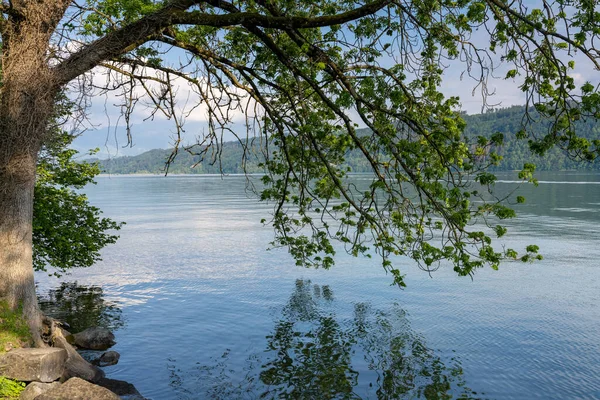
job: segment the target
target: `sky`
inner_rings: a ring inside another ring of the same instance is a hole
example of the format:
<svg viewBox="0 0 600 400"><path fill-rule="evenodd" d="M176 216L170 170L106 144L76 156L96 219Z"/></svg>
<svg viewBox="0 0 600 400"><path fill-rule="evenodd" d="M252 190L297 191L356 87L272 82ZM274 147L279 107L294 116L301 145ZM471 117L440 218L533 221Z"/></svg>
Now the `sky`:
<svg viewBox="0 0 600 400"><path fill-rule="evenodd" d="M128 145L124 119L121 115L120 100L113 94L100 95L94 96L91 102L89 110L89 121L85 122L86 131L74 141L73 148L85 154L89 149L99 148L98 158L112 158L120 156L132 156L157 148L171 148L176 138L176 130L173 122L160 115L148 120L149 110L140 104L134 113L131 123L132 144ZM474 89L475 83L467 78L461 79L459 69L449 69L442 90L447 96L458 95L461 99L462 109L470 114L481 113L483 103L481 93ZM495 94L488 99L489 104L497 104L501 107L524 104L524 98L516 83L498 79L492 81L489 89ZM192 143L208 130L206 111L201 108L192 112L186 119L184 126L183 144ZM241 112L233 127L234 131L242 134L245 130ZM225 140L233 140L234 136L226 136Z"/></svg>
<svg viewBox="0 0 600 400"><path fill-rule="evenodd" d="M75 140L72 146L83 154L94 148L101 149L96 156L100 158L110 158L136 155L157 148L172 148L176 136L176 130L173 122L158 114L150 118L150 108L144 106L144 100L140 101L130 120L132 143L128 144L124 119L121 115L121 100L114 91L106 94L94 93L89 104L88 119L84 124L85 132ZM481 91L475 88L477 82L467 77L460 77L464 70L464 64L454 62L449 64L444 73L444 79L440 90L447 96L459 96L462 110L470 114L482 113L483 102ZM182 144L192 144L208 130L206 108L201 106L191 111L189 105L194 97L193 90L185 84L179 82L176 98L183 111L180 115L185 115L185 120ZM526 99L519 88L519 78L506 80L502 79L508 67L499 64L496 74L497 78L488 81L488 91L493 94L487 98L487 104L497 107L509 107L513 105L523 105ZM577 68L573 74L576 85L580 86L588 80L598 84L597 72L581 57L575 56ZM235 132L245 135L244 115L237 110L232 128ZM106 80L106 71L98 68L92 72L92 81L100 87ZM488 35L479 35L476 31L472 39L484 45ZM174 54L167 61L176 63L180 62L181 55ZM234 140L233 135L225 135L224 140Z"/></svg>

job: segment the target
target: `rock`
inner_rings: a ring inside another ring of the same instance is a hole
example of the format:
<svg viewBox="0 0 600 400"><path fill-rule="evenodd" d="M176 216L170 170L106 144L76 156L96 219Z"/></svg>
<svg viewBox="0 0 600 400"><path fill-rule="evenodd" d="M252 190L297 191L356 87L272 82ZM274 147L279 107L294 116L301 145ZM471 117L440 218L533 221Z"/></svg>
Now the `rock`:
<svg viewBox="0 0 600 400"><path fill-rule="evenodd" d="M35 399L38 400L116 400L120 400L119 396L107 389L101 386L95 385L77 377L73 377L61 385L42 394Z"/></svg>
<svg viewBox="0 0 600 400"><path fill-rule="evenodd" d="M60 378L64 371L65 365L68 355L64 349L56 348L26 348L24 349L14 349L7 353L0 355L0 375L13 379L23 381L29 381L52 382Z"/></svg>
<svg viewBox="0 0 600 400"><path fill-rule="evenodd" d="M144 398L135 387L134 385L128 382L114 379L103 378L97 382L97 384L106 388L118 395L122 398L126 398L130 400L143 400Z"/></svg>
<svg viewBox="0 0 600 400"><path fill-rule="evenodd" d="M20 395L19 400L34 400L38 396L47 391L55 388L61 384L58 382L46 383L36 382L32 382L27 385L25 389Z"/></svg>
<svg viewBox="0 0 600 400"><path fill-rule="evenodd" d="M63 327L64 323L60 321L48 316L43 316L42 333L42 338L46 343L50 343L54 330L61 330L63 334L66 337L71 334L67 332Z"/></svg>
<svg viewBox="0 0 600 400"><path fill-rule="evenodd" d="M95 383L105 376L105 372L81 358L70 358L67 362L65 366L65 370L61 378L61 381L69 380L70 378L77 377L93 383Z"/></svg>
<svg viewBox="0 0 600 400"><path fill-rule="evenodd" d="M104 353L103 353L97 361L99 366L102 367L109 366L117 364L120 358L120 354L118 352L114 351L109 351Z"/></svg>
<svg viewBox="0 0 600 400"><path fill-rule="evenodd" d="M73 334L74 344L81 348L96 350L105 350L116 344L114 335L106 328L98 327L91 327L79 333Z"/></svg>
<svg viewBox="0 0 600 400"><path fill-rule="evenodd" d="M66 339L67 337L67 341L71 336L71 339L73 335L68 331L65 329L61 327L59 328L61 331L61 332Z"/></svg>
<svg viewBox="0 0 600 400"><path fill-rule="evenodd" d="M68 380L69 378L78 377L90 382L96 382L105 376L104 372L99 368L89 363L81 357L73 347L67 341L60 330L56 330L54 333L53 340L54 346L66 350L68 356L65 365L64 372L61 378L62 381Z"/></svg>

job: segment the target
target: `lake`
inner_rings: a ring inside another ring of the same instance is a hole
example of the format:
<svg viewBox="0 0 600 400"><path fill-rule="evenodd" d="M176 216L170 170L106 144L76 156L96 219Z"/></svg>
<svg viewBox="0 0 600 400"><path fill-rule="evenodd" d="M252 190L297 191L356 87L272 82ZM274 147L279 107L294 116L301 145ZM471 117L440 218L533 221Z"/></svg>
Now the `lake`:
<svg viewBox="0 0 600 400"><path fill-rule="evenodd" d="M151 399L326 398L442 398L459 397L499 399L600 399L600 175L568 173L539 173L540 187L525 186L519 190L528 200L517 208L520 217L511 223L506 244L519 249L530 243L539 245L545 260L536 263L506 262L499 271L479 270L472 279L456 276L449 267L428 276L407 259L394 260L407 277L404 291L392 286L392 277L384 273L378 261L339 254L336 265L330 271L298 268L284 249L267 250L274 232L260 223L272 208L246 194L244 177L190 176L104 176L85 190L91 201L113 219L127 222L117 243L103 250L103 262L59 279L37 274L38 291L51 299L52 312L82 327L97 323L113 327L118 343L113 349L121 353L119 365L104 368L110 378L131 381L143 395ZM500 175L499 190L510 190L516 186L514 173Z"/></svg>

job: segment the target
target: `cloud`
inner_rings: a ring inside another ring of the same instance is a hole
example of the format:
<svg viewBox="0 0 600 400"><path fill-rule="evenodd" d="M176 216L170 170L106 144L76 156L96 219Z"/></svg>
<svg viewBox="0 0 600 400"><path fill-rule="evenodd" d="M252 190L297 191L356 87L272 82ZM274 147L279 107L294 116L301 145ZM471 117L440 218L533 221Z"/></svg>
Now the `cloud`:
<svg viewBox="0 0 600 400"><path fill-rule="evenodd" d="M146 120L175 119L182 122L188 121L209 122L209 108L215 111L215 118L221 118L234 122L244 121L247 110L252 115L252 104L247 93L234 86L217 87L220 83L201 76L197 77L190 73L181 73L182 76L168 75L161 71L150 68L137 69L133 71L128 66L116 66L128 73L147 77L143 83L135 79L132 86L128 78L121 74L103 67L97 67L87 76L88 86L92 90L91 113L94 122L99 124L106 123L114 123L125 110L128 104L136 103L131 118L136 124ZM172 89L168 92L164 82L169 82ZM118 111L109 110L109 105ZM169 104L172 100L174 107Z"/></svg>
<svg viewBox="0 0 600 400"><path fill-rule="evenodd" d="M233 86L226 87L224 91L214 90L210 92L208 82L199 68L195 70L200 83L194 84L181 77L171 77L173 92L164 94L172 95L175 103L174 114L159 111L146 91L152 93L155 98L160 98L165 86L151 79L166 79L165 74L152 68L138 69L134 73L147 75L150 79L145 88L139 83L133 87L123 82L123 76L104 67L97 67L85 77L85 93L89 95L88 120L85 125L87 131L73 144L77 149L102 148L102 156L133 155L154 148L167 148L172 146L177 131L175 121L183 125L182 142L189 145L209 132L208 103L215 107L226 116L232 131L245 136L247 118L255 118L254 105L243 91ZM444 74L441 90L447 96L459 96L462 110L471 114L481 112L484 107L484 97L477 81L467 76L464 62L449 62ZM510 65L494 59L495 72L488 82L487 91L489 95L486 99L487 104L496 107L506 107L525 104L525 95L519 88L522 81L519 77L507 80L503 78ZM598 85L597 74L592 64L582 54L576 54L571 57L577 64L572 74L576 85L580 86L588 80ZM127 148L127 133L125 115L127 97L134 99L135 107L128 118L134 145ZM357 114L350 112L351 118L363 126ZM224 133L224 140L234 140L234 134ZM477 39L482 48L486 39L481 35ZM176 59L171 57L168 61L176 66Z"/></svg>
<svg viewBox="0 0 600 400"><path fill-rule="evenodd" d="M140 69L133 72L149 77L144 84L137 82L132 86L126 77L105 67L97 67L80 80L74 87L74 94L83 93L86 97L87 118L82 127L85 132L75 140L73 147L80 151L98 147L102 158L120 155L133 155L155 148L170 148L177 138L178 126L182 127L179 131L182 144L191 144L209 132L209 105L214 109L214 120L228 121L228 126L235 134L246 135L245 119L255 117L253 104L248 95L238 88L229 86L223 92L209 87L208 82L192 83L182 77L169 77L172 87L171 92L166 92L165 86L156 80L166 81L167 77L164 73L150 68ZM160 97L173 99L174 108L169 107ZM234 140L235 136L231 133L224 133L224 140ZM131 146L127 146L128 125L132 139ZM132 72L130 68L121 67L127 72Z"/></svg>

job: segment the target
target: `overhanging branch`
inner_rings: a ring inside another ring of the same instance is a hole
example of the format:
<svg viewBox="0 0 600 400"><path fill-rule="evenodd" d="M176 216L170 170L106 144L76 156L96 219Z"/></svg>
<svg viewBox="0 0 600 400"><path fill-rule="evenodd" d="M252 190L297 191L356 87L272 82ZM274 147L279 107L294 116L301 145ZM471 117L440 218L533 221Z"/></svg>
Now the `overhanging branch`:
<svg viewBox="0 0 600 400"><path fill-rule="evenodd" d="M152 36L173 25L189 25L223 27L241 25L280 29L313 28L343 24L374 13L390 4L393 0L377 0L350 11L334 15L315 17L281 16L273 16L254 13L242 12L227 14L209 14L198 11L189 12L184 10L199 2L191 0L171 1L161 9L139 20L114 31L84 47L54 68L58 85L63 85L96 66L101 62L118 56L132 50L150 40Z"/></svg>

